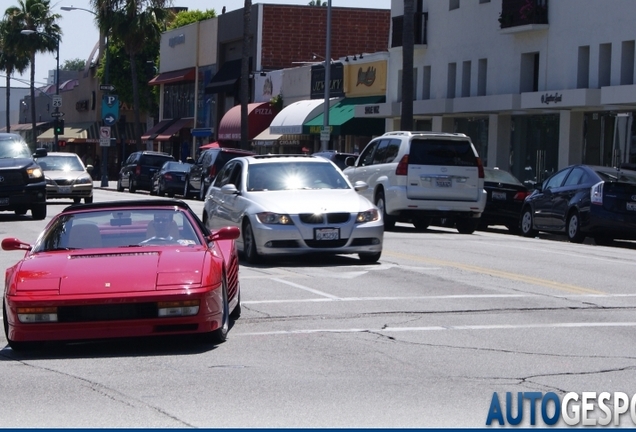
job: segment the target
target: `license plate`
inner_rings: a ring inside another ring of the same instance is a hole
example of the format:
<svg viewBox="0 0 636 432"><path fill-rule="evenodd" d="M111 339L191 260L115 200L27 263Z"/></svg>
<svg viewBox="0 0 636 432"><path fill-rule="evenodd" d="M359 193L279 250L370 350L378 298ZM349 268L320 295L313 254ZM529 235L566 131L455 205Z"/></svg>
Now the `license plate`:
<svg viewBox="0 0 636 432"><path fill-rule="evenodd" d="M636 211L636 202L627 202L626 205L627 210L630 211Z"/></svg>
<svg viewBox="0 0 636 432"><path fill-rule="evenodd" d="M0 198L0 206L8 206L9 204L9 198Z"/></svg>
<svg viewBox="0 0 636 432"><path fill-rule="evenodd" d="M315 240L319 240L317 241L324 240L338 240L340 239L339 232L339 228L325 228L321 229L315 229Z"/></svg>
<svg viewBox="0 0 636 432"><path fill-rule="evenodd" d="M492 199L495 200L506 200L506 193L504 192L493 191L492 194Z"/></svg>
<svg viewBox="0 0 636 432"><path fill-rule="evenodd" d="M69 186L62 186L58 187L58 192L61 194L67 194L71 192L71 187Z"/></svg>
<svg viewBox="0 0 636 432"><path fill-rule="evenodd" d="M437 178L436 181L436 186L439 187L452 187L452 180L450 179L443 179Z"/></svg>

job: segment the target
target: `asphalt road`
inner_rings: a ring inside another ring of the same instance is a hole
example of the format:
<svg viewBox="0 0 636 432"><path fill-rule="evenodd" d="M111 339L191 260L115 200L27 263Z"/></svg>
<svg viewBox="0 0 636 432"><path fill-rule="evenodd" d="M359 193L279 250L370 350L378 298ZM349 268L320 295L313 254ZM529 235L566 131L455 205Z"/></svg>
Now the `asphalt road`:
<svg viewBox="0 0 636 432"><path fill-rule="evenodd" d="M526 239L496 229L463 236L454 230L434 227L420 234L407 225L398 225L397 231L385 233L384 253L378 264L363 266L355 256L295 258L252 266L242 263L240 274L244 314L234 324L225 343L213 348L183 337L73 344L25 354L14 353L0 335L0 427L410 427L484 427L496 391L506 418L505 393L529 392L554 393L561 397L569 392L624 392L631 398L636 387L635 304L636 243L619 241L611 247L569 244L557 235ZM0 213L0 236L33 241L46 222ZM146 199L147 195L98 190L95 200ZM20 252L1 252L0 265L6 268L22 257ZM530 401L525 400L521 425L530 426ZM50 204L49 216L62 209L69 202ZM620 416L621 425L634 426L628 414ZM189 200L196 213L201 215L202 202ZM589 413L591 419L604 417L597 408Z"/></svg>

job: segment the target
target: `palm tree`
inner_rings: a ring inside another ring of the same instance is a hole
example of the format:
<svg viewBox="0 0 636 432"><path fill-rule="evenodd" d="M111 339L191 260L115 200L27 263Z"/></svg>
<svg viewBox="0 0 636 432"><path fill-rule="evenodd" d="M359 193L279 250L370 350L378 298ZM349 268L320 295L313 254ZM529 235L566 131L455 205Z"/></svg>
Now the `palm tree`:
<svg viewBox="0 0 636 432"><path fill-rule="evenodd" d="M327 2L325 0L324 2L320 0L312 0L307 4L310 6L314 6L325 7L327 6Z"/></svg>
<svg viewBox="0 0 636 432"><path fill-rule="evenodd" d="M96 11L97 22L101 33L109 37L109 41L121 42L126 53L129 57L133 92L133 102L135 126L135 137L137 144L137 149L141 150L141 139L140 102L136 56L143 51L145 45L151 41L159 41L161 36L168 13L165 7L171 4L171 0L91 0L91 4Z"/></svg>
<svg viewBox="0 0 636 432"><path fill-rule="evenodd" d="M7 132L11 131L10 109L11 77L15 72L21 74L25 72L29 64L29 57L24 53L15 50L15 38L21 36L18 29L13 28L10 21L3 19L0 23L0 71L4 71L6 75L6 128Z"/></svg>
<svg viewBox="0 0 636 432"><path fill-rule="evenodd" d="M241 114L241 148L248 149L248 114L249 92L249 61L251 49L250 23L251 21L251 8L252 4L251 0L245 0L243 14L243 35L242 54L241 73L240 92Z"/></svg>
<svg viewBox="0 0 636 432"><path fill-rule="evenodd" d="M50 8L50 0L18 0L18 6L11 6L5 10L5 19L10 22L10 29L32 30L36 33L15 38L15 51L24 53L29 56L30 70L30 86L32 133L32 144L35 149L37 145L35 99L35 54L47 52L55 53L62 34L60 27L57 22L62 16L52 12Z"/></svg>
<svg viewBox="0 0 636 432"><path fill-rule="evenodd" d="M413 70L414 60L414 0L404 0L403 35L403 44L402 49L403 63L401 117L400 130L409 131L413 129L413 108L414 78Z"/></svg>

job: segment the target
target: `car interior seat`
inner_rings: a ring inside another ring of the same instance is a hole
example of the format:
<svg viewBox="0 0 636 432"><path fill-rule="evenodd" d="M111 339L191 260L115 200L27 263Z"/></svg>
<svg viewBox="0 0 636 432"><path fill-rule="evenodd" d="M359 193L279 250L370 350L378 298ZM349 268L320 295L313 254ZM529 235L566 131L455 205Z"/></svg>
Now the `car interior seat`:
<svg viewBox="0 0 636 432"><path fill-rule="evenodd" d="M69 234L68 247L73 248L78 248L82 249L87 248L97 248L102 247L102 239L100 231L97 225L93 224L86 224L73 225Z"/></svg>

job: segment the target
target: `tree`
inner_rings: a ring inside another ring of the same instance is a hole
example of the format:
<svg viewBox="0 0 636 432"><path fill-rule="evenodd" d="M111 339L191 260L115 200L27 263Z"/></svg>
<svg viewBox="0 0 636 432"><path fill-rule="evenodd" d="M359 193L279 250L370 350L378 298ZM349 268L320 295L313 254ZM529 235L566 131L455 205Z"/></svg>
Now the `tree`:
<svg viewBox="0 0 636 432"><path fill-rule="evenodd" d="M312 0L307 4L310 6L315 6L324 7L328 6L327 1L322 2L321 0Z"/></svg>
<svg viewBox="0 0 636 432"><path fill-rule="evenodd" d="M177 13L174 18L171 22L167 29L170 30L188 25L193 23L210 19L216 17L216 13L214 9L203 11L198 10L186 11L182 11Z"/></svg>
<svg viewBox="0 0 636 432"><path fill-rule="evenodd" d="M132 86L135 127L135 138L138 150L142 150L141 134L139 82L138 61L137 57L148 43L158 43L161 37L161 33L165 28L164 24L168 14L166 7L172 2L169 0L90 0L96 11L98 25L102 33L108 37L110 44L120 42L129 59Z"/></svg>
<svg viewBox="0 0 636 432"><path fill-rule="evenodd" d="M60 27L57 22L62 16L52 12L50 8L50 0L18 0L18 5L7 8L5 12L5 19L10 22L11 29L31 30L37 33L15 37L15 51L28 54L31 68L30 75L31 117L32 123L32 144L34 148L37 146L35 100L35 53L51 52L56 53L62 34Z"/></svg>
<svg viewBox="0 0 636 432"><path fill-rule="evenodd" d="M82 59L77 58L75 59L69 60L65 60L63 64L60 68L61 70L70 71L83 71L86 65L86 61Z"/></svg>
<svg viewBox="0 0 636 432"><path fill-rule="evenodd" d="M240 92L241 114L241 148L248 149L248 114L249 92L249 63L251 48L251 37L250 33L251 13L251 8L252 4L251 0L244 0L243 23L243 38L241 70Z"/></svg>
<svg viewBox="0 0 636 432"><path fill-rule="evenodd" d="M0 23L0 71L4 71L6 76L6 131L10 132L11 121L10 116L11 79L11 77L16 71L20 74L25 72L29 64L29 57L26 53L15 50L15 38L21 36L18 30L12 27L12 22L4 19Z"/></svg>
<svg viewBox="0 0 636 432"><path fill-rule="evenodd" d="M414 60L414 0L404 0L403 42L402 51L403 59L402 94L401 92L402 100L401 117L400 130L409 131L413 129L413 108L414 78L413 70Z"/></svg>

